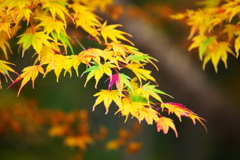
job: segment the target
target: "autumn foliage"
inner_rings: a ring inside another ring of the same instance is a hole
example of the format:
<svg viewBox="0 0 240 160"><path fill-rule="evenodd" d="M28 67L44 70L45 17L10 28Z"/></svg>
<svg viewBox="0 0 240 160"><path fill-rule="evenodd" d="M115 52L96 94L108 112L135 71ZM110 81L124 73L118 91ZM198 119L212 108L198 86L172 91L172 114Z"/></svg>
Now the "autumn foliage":
<svg viewBox="0 0 240 160"><path fill-rule="evenodd" d="M195 125L197 120L206 128L203 122L205 120L183 105L178 103L164 102L162 96L171 96L157 88L158 86L154 77L151 75L152 71L144 68L149 63L155 66L156 59L138 50L129 39L130 34L118 29L122 25L118 24L110 24L97 15L96 11L107 12L109 7L114 7L112 0L72 0L68 1L64 0L0 0L0 47L2 51L0 63L0 72L4 77L6 81L12 81L9 87L17 83L21 83L17 94L18 96L25 85L31 81L34 89L34 84L37 77L46 77L51 72L55 73L57 82L64 76L74 76L86 79L84 86L87 87L87 83L93 78L95 81L95 88L97 88L102 79L108 84L106 88L100 88L100 91L94 94L96 99L93 105L93 111L101 102L105 106L106 115L113 104L118 107L116 113L126 117L126 119L134 117L140 122L144 121L150 125L155 124L158 132L163 131L164 134L168 133L170 128L175 132L176 138L178 134L173 120L167 116L174 113L182 122L182 117L187 117L191 119ZM232 39L229 28L234 27L237 35L237 28L232 25L226 26L224 32L229 35L227 42L221 42L212 34L204 34L211 30L223 20L231 20L235 14L235 11L227 11L227 6L223 6L220 10L202 11L198 13L191 11L180 16L187 18L192 28L190 37L194 42L190 48L200 47L200 58L204 58L204 66L211 58L215 68L220 58L226 63L227 52L232 52L229 47L229 43ZM83 117L87 115L83 110L79 113L73 113L69 115L65 115L57 112L57 117L62 117L62 119L54 119L50 122L52 126L49 131L49 136L65 136L65 143L69 146L77 146L82 149L85 149L87 145L92 143L96 137L89 136L88 129L88 123ZM14 70L19 66L12 64L8 54L13 52L9 40L16 38L19 51L24 59L25 54L31 54L33 58L32 65L22 69L22 73L18 73ZM142 144L137 142L131 143L127 143L127 139L129 133L125 133L127 137L124 137L123 129L119 134L119 138L110 142L107 146L109 148L115 148L122 145L130 146L130 150L137 150ZM83 46L80 38L76 36L70 31L73 27L83 31L88 34L87 39L90 41L97 41L101 47L97 48ZM211 16L218 12L219 21L210 21L209 26L202 25L199 21L200 14L204 14L206 11ZM77 119L80 120L78 136L70 136L69 131L68 124ZM229 12L229 16L222 17L222 12ZM104 135L105 130L102 127L100 135ZM80 66L84 66L86 70L80 70ZM82 49L77 49L76 44L78 44ZM235 45L237 51L240 47ZM179 14L174 16L179 19ZM198 26L206 26L202 29ZM193 36L198 32L199 36ZM237 5L232 2L232 6ZM190 12L193 16L189 16Z"/></svg>
<svg viewBox="0 0 240 160"><path fill-rule="evenodd" d="M237 58L239 54L240 44L240 37L239 16L240 6L239 8L240 0L203 0L198 3L201 7L196 10L188 10L184 13L179 13L171 16L172 18L182 20L190 27L190 32L188 37L192 42L189 47L189 51L195 48L198 48L199 57L203 62L203 70L207 64L210 60L213 65L216 72L218 71L217 67L221 59L227 69L227 59L229 54Z"/></svg>

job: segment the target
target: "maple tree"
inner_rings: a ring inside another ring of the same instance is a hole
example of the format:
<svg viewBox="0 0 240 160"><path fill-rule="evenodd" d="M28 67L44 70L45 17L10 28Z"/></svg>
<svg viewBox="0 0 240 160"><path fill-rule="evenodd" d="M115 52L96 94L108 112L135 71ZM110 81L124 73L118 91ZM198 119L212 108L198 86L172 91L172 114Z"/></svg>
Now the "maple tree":
<svg viewBox="0 0 240 160"><path fill-rule="evenodd" d="M161 96L171 96L157 88L158 86L155 78L151 75L152 71L144 68L149 63L155 66L156 59L138 50L134 45L127 37L132 37L129 33L119 30L120 24L109 24L106 20L102 20L96 13L99 8L102 13L106 11L108 6L113 4L113 0L105 0L101 1L97 0L34 0L0 0L0 47L3 53L0 62L0 72L4 77L6 82L11 81L10 87L17 83L21 83L17 94L18 96L25 85L31 81L33 89L36 78L41 75L45 77L52 71L56 76L57 83L62 76L68 75L86 78L84 86L87 87L87 83L94 78L95 80L95 88L98 88L98 84L102 78L108 83L107 88L103 88L98 92L94 94L96 98L93 109L102 102L105 106L107 114L113 102L119 109L115 112L127 118L134 117L140 122L145 121L148 125L156 124L158 133L162 130L165 134L169 132L169 127L174 130L176 137L178 136L176 128L172 119L163 114L176 114L180 121L182 116L190 118L194 124L198 121L206 128L203 122L205 120L183 105L178 103L164 102ZM194 43L190 48L200 47L201 57L204 57L204 64L212 58L215 66L220 58L225 62L226 60L226 53L231 51L227 42L218 42L214 36L208 37L202 35L194 39ZM17 66L10 62L9 53L13 53L9 41L14 38L17 38L17 45L24 59L25 54L32 54L33 58L32 65L22 69L22 73L18 73L14 70ZM101 47L97 48L91 47L85 48L77 37L67 30L73 26L82 30L89 35L87 39L97 41ZM79 143L81 137L67 137L66 144L70 146L77 146L84 150L88 144L94 140L83 130L84 142ZM53 127L49 132L50 136L65 135L66 128L55 123ZM108 144L108 148L116 148L116 146L125 144L126 139L120 134L119 139ZM215 51L218 56L212 57L205 53L217 45L221 47ZM132 148L139 148L141 143L127 143ZM77 44L83 49L79 52L73 44ZM85 70L79 71L80 66L85 66ZM211 28L217 24L217 22L212 22ZM195 29L190 37L200 28ZM126 70L132 71L128 75ZM10 77L17 75L15 79ZM180 15L175 15L176 19ZM240 48L237 44L236 49Z"/></svg>

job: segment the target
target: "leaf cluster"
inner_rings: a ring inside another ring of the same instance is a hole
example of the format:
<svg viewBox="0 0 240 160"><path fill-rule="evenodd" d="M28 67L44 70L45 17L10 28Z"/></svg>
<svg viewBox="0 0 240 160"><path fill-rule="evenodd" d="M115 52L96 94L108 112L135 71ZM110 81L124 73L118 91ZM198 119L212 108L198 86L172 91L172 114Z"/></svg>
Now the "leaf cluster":
<svg viewBox="0 0 240 160"><path fill-rule="evenodd" d="M217 72L217 67L220 61L222 61L227 69L227 63L228 53L234 56L237 58L239 54L240 44L240 30L239 23L240 5L239 7L240 1L238 0L201 0L198 4L202 6L195 10L188 10L184 13L180 13L170 16L174 19L184 20L187 25L190 26L190 32L188 38L192 40L192 42L189 48L189 51L195 48L198 48L199 57L203 62L203 70L207 64L210 60L213 65L216 72Z"/></svg>
<svg viewBox="0 0 240 160"><path fill-rule="evenodd" d="M67 73L71 76L73 75L72 71L76 71L76 76L86 76L85 86L91 79L95 79L95 89L102 78L107 76L108 83L108 87L97 92L94 96L97 97L93 107L93 111L97 105L103 102L107 114L113 101L118 106L117 112L126 117L126 121L129 116L134 117L140 122L144 120L150 125L156 123L158 131L162 130L166 134L170 128L174 130L177 137L177 132L172 120L161 115L162 112L175 113L178 117L185 116L193 120L194 125L196 118L201 124L203 119L199 117L191 111L180 105L165 104L160 95L169 95L162 91L157 89L156 80L151 74L151 70L145 69L146 64L150 63L155 66L153 62L157 60L147 54L140 52L127 37L132 37L129 33L119 30L120 24L108 24L107 21L103 21L94 12L99 8L104 11L107 5L113 2L110 0L93 0L89 1L83 0L73 0L69 1L63 0L4 0L0 0L0 32L2 37L0 44L6 59L8 58L7 54L7 50L11 50L8 41L15 35L18 39L17 44L22 51L22 57L28 50L28 54L32 54L34 58L33 65L26 66L10 86L21 81L18 96L26 84L31 81L34 89L34 82L39 75L45 76L52 71L56 76L56 80L58 83L61 74L66 75ZM83 47L79 40L68 33L67 28L72 25L83 30L102 45L103 49L97 48L87 48ZM9 66L12 63L6 61L0 60L0 73L10 80L9 72L17 73ZM209 41L206 37L205 42L207 46L203 46L203 56L211 43L216 43L213 38ZM77 41L82 47L83 51L77 52L72 45L73 40ZM218 53L223 54L222 58L226 57L221 50L228 51L228 44L221 44ZM79 74L79 65L84 65L86 69ZM127 75L122 71L127 70L132 72L134 76ZM17 34L20 29L24 29L24 33ZM66 142L73 146L71 138Z"/></svg>

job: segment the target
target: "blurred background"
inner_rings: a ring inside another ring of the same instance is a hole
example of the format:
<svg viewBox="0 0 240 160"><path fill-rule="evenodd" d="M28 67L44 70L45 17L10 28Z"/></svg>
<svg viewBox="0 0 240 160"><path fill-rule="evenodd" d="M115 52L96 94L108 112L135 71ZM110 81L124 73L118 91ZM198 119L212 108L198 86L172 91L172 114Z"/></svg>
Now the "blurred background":
<svg viewBox="0 0 240 160"><path fill-rule="evenodd" d="M86 131L72 127L71 132L87 132L95 133L100 137L96 143L91 143L90 139L86 139L87 148L82 159L91 160L95 159L138 160L223 160L229 159L234 160L240 159L240 137L240 122L239 118L240 112L240 77L238 73L240 65L239 60L230 55L228 59L228 68L225 69L223 63L219 63L218 74L214 70L212 64L208 63L204 72L196 50L190 52L186 51L190 43L187 39L190 30L184 23L170 19L169 15L189 9L196 9L196 0L116 0L116 3L124 7L108 11L117 15L121 13L118 19L105 14L101 16L106 19L113 18L108 23L116 23L124 25L121 29L133 35L131 39L139 50L152 56L159 60L158 65L159 71L154 71L153 75L157 80L160 89L171 95L175 98L162 97L164 101L182 103L202 117L207 120L208 133L198 122L194 127L190 119L184 118L181 124L178 119L173 117L179 136L175 138L174 132L170 130L167 135L157 132L155 126L149 126L144 123L137 127L135 119L130 119L124 124L124 118L114 114L116 110L113 105L106 116L104 106L99 105L93 113L91 109L95 99L92 95L97 92L92 79L84 89L83 85L86 77L61 77L59 83L56 83L55 75L51 74L44 78L38 77L33 90L29 83L24 87L19 97L15 96L20 84L16 84L7 90L8 84L3 85L4 89L0 91L0 115L3 120L15 119L15 121L7 122L8 126L0 126L0 160L26 160L55 159L59 160L80 159L82 155L78 148L64 141L62 131L50 132L50 124L61 124L71 120L71 115L80 121L83 126L87 126L90 130ZM108 142L121 136L121 129L134 133L132 140L141 143L141 148L131 151L124 147L119 147L113 150L109 150L105 147ZM16 72L20 73L23 67L32 64L31 55L26 53L23 60L20 55L12 56L13 61L22 66ZM24 127L19 125L16 117L20 113L26 118L23 122ZM88 40L82 40L85 47L97 44ZM47 123L42 118L50 119L57 118L54 122ZM89 114L80 112L84 108ZM36 118L38 112L43 117ZM149 66L149 69L156 70L153 66ZM99 85L106 85L103 80ZM12 40L13 47L17 42ZM133 126L141 130L135 131ZM15 107L19 110L10 110ZM6 116L7 110L11 113ZM14 129L4 130L9 127ZM75 49L81 51L81 47ZM74 116L79 113L82 116Z"/></svg>

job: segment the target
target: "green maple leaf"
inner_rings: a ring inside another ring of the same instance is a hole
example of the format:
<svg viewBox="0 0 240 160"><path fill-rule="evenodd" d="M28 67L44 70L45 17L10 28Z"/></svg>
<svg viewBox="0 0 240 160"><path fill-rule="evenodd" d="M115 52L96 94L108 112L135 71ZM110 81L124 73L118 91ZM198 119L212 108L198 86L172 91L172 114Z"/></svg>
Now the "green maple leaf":
<svg viewBox="0 0 240 160"><path fill-rule="evenodd" d="M32 45L34 49L35 49L37 53L40 53L42 49L43 45L43 44L49 46L47 47L51 47L51 45L49 41L49 40L53 40L52 41L54 40L43 32L36 32L34 33L26 33L19 36L20 37L21 37L17 44L18 44L22 43L23 45L23 55L25 51Z"/></svg>

